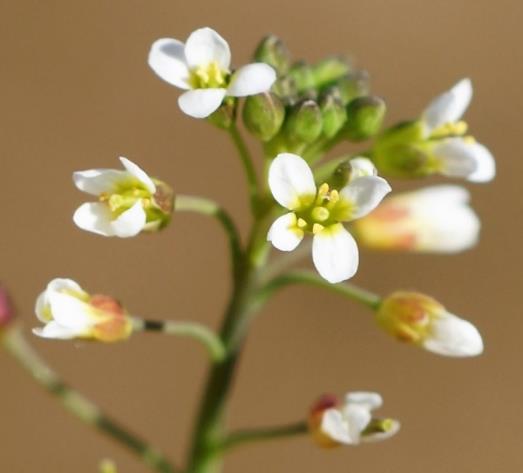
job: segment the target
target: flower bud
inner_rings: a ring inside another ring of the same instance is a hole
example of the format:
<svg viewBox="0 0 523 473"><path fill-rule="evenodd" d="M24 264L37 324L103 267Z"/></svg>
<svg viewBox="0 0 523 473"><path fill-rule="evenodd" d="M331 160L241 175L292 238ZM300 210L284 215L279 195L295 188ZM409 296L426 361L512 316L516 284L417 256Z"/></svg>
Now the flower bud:
<svg viewBox="0 0 523 473"><path fill-rule="evenodd" d="M211 123L219 128L224 129L229 129L235 120L236 115L237 101L234 97L227 97L222 104L217 110L207 117L207 121Z"/></svg>
<svg viewBox="0 0 523 473"><path fill-rule="evenodd" d="M41 293L36 302L35 312L39 320L46 325L42 328L33 329L34 334L44 338L61 339L76 339L94 340L104 342L114 342L128 338L132 330L132 322L127 312L115 298L103 295L91 295L83 290L75 281L68 279L54 279L48 285L45 291Z"/></svg>
<svg viewBox="0 0 523 473"><path fill-rule="evenodd" d="M267 35L259 44L254 55L254 59L259 62L263 62L273 67L277 71L278 76L286 74L288 72L290 65L290 54L288 50L281 39L274 35Z"/></svg>
<svg viewBox="0 0 523 473"><path fill-rule="evenodd" d="M287 121L285 127L287 135L291 140L300 143L309 144L315 141L321 134L323 127L321 110L315 101L311 100L305 100L292 107Z"/></svg>
<svg viewBox="0 0 523 473"><path fill-rule="evenodd" d="M323 135L329 138L334 137L343 126L347 118L347 114L340 97L333 93L328 93L323 96L320 105L323 123Z"/></svg>
<svg viewBox="0 0 523 473"><path fill-rule="evenodd" d="M448 312L441 304L431 297L415 292L400 291L392 294L383 300L376 314L377 322L385 331L401 341L420 346L431 352L445 356L460 357L467 357L479 355L483 350L483 344L481 336L478 331L471 323Z"/></svg>
<svg viewBox="0 0 523 473"><path fill-rule="evenodd" d="M264 142L268 141L276 135L281 128L285 115L285 110L282 102L276 95L270 92L251 96L246 98L243 110L243 120L246 127L251 133L259 139Z"/></svg>
<svg viewBox="0 0 523 473"><path fill-rule="evenodd" d="M345 127L345 133L349 140L355 141L359 141L367 139L377 134L382 125L386 110L385 102L380 97L368 96L366 97L360 97L353 100L347 105L347 121Z"/></svg>
<svg viewBox="0 0 523 473"><path fill-rule="evenodd" d="M291 77L295 84L298 92L301 93L309 89L315 89L316 85L312 67L304 62L301 61L294 64L291 68L289 72L289 76Z"/></svg>
<svg viewBox="0 0 523 473"><path fill-rule="evenodd" d="M346 105L354 99L358 97L367 96L370 90L369 85L369 77L367 71L354 71L341 78L333 85L339 92L342 102Z"/></svg>
<svg viewBox="0 0 523 473"><path fill-rule="evenodd" d="M11 299L6 289L2 286L0 286L0 333L11 323L15 316L15 310L12 304Z"/></svg>
<svg viewBox="0 0 523 473"><path fill-rule="evenodd" d="M338 80L347 75L350 71L350 67L348 62L339 57L330 57L332 58L327 58L312 66L312 72L316 88L321 88Z"/></svg>

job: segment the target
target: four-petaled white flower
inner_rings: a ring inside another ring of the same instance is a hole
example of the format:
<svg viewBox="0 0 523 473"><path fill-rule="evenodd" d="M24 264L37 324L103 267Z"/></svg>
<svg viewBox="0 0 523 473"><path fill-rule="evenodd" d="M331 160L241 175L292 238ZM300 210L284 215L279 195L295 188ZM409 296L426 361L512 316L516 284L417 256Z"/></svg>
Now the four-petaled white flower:
<svg viewBox="0 0 523 473"><path fill-rule="evenodd" d="M226 96L239 97L253 95L268 91L276 79L276 74L273 68L263 63L255 63L244 66L233 72L230 71L231 55L228 43L215 31L209 28L202 28L192 32L185 44L178 40L169 38L163 38L154 42L149 53L148 62L153 71L162 79L172 85L188 91L182 94L178 100L179 105L183 112L195 118L205 118L217 110Z"/></svg>
<svg viewBox="0 0 523 473"><path fill-rule="evenodd" d="M108 342L118 341L127 338L132 330L132 323L123 307L113 298L103 295L91 295L84 291L74 280L58 278L51 281L44 292L40 294L36 301L35 310L38 319L46 325L42 328L33 329L34 334L44 338L59 339L71 339L75 338Z"/></svg>
<svg viewBox="0 0 523 473"><path fill-rule="evenodd" d="M323 447L333 447L341 445L356 445L362 442L372 442L386 439L397 433L400 428L400 424L397 420L388 418L373 418L372 411L381 407L383 403L382 398L378 393L370 392L349 392L345 397L345 401L341 405L334 396L323 396L313 408L309 417L309 426L316 441Z"/></svg>
<svg viewBox="0 0 523 473"><path fill-rule="evenodd" d="M98 197L100 202L85 203L78 208L73 217L75 224L82 229L104 236L131 237L136 235L142 231L152 231L163 227L169 220L172 209L172 190L163 182L151 179L142 169L126 158L120 157L125 170L101 169L96 169L74 172L73 179L76 187L82 191Z"/></svg>
<svg viewBox="0 0 523 473"><path fill-rule="evenodd" d="M368 159L358 158L351 160L351 176L348 184L340 190L330 190L326 182L317 189L311 169L302 157L288 153L282 153L275 158L269 169L269 185L276 202L291 211L276 219L268 233L268 240L278 249L284 251L292 251L298 246L306 233L314 234L312 252L314 264L321 276L331 283L337 283L352 277L358 269L358 250L355 240L345 228L342 223L362 217L374 209L391 189L387 182L376 175L376 169Z"/></svg>
<svg viewBox="0 0 523 473"><path fill-rule="evenodd" d="M464 136L467 131L467 124L460 120L470 103L473 92L471 80L467 78L461 80L449 90L434 99L424 111L421 118L423 124L425 137L433 144L431 151L434 158L436 170L445 176L456 177L461 177L473 182L484 182L492 180L495 176L495 161L489 150L470 136Z"/></svg>
<svg viewBox="0 0 523 473"><path fill-rule="evenodd" d="M480 333L473 324L447 311L444 306L433 298L420 293L405 291L397 291L383 300L376 314L377 321L384 330L401 341L414 344L436 354L452 357L470 357L480 355L483 351L483 342Z"/></svg>
<svg viewBox="0 0 523 473"><path fill-rule="evenodd" d="M357 242L376 249L450 253L462 251L475 245L478 240L480 222L478 217L468 204L469 194L465 188L452 185L439 185L397 195L387 198L369 215L355 222L354 227Z"/></svg>

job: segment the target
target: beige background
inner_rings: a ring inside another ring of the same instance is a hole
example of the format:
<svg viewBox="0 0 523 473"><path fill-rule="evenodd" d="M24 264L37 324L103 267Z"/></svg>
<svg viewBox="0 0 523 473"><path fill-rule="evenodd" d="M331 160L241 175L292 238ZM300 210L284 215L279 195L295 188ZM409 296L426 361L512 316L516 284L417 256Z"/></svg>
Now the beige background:
<svg viewBox="0 0 523 473"><path fill-rule="evenodd" d="M521 442L523 383L521 376L521 212L522 33L523 5L519 0L390 1L350 0L240 2L227 0L197 2L128 0L50 1L0 1L1 108L0 113L1 213L1 279L14 290L25 328L36 324L31 308L36 294L55 276L70 276L90 290L118 295L133 312L150 316L194 319L217 327L227 292L225 241L214 222L182 214L165 233L126 240L104 239L77 230L70 215L85 198L71 184L71 172L79 169L116 166L119 154L130 157L151 173L171 182L178 192L207 195L225 204L246 229L248 216L241 171L226 136L210 126L183 116L176 106L177 91L155 77L145 63L151 41L166 35L184 39L196 26L211 25L230 41L235 65L245 63L261 36L270 31L282 36L296 56L314 60L334 52L348 52L373 75L373 91L383 96L389 105L389 122L417 115L430 98L466 74L474 79L476 97L467 117L475 135L496 153L499 171L494 184L471 186L474 206L484 222L480 247L455 257L364 253L355 282L383 293L399 288L415 288L435 295L452 310L474 321L485 335L486 355L474 360L448 360L396 343L378 331L368 311L336 296L304 288L289 289L270 303L255 323L240 370L231 410L232 427L271 424L299 419L316 396L325 390L340 393L350 389L378 389L385 397L382 413L400 418L404 429L396 439L379 445L324 451L312 446L307 438L248 447L228 457L227 471L256 473L300 471L416 473L522 471ZM184 451L206 366L203 350L192 342L150 335L112 346L35 341L35 345L66 378L178 459ZM128 453L75 421L44 393L7 356L0 354L0 471L7 473L46 472L94 472L101 457L114 457L123 472L142 472L147 470Z"/></svg>

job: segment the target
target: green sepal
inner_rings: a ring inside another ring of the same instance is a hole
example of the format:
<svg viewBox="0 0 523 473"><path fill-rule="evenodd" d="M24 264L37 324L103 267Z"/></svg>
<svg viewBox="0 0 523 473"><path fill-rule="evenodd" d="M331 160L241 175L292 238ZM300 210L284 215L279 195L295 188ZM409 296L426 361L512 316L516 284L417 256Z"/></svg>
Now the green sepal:
<svg viewBox="0 0 523 473"><path fill-rule="evenodd" d="M373 96L359 97L351 101L347 106L347 120L344 131L347 138L352 141L360 141L365 140L377 134L382 125L386 111L386 107L385 103L381 98Z"/></svg>
<svg viewBox="0 0 523 473"><path fill-rule="evenodd" d="M281 100L274 94L270 92L250 96L246 98L242 114L244 123L247 129L255 136L263 142L269 141L277 134L281 127L285 117L285 109Z"/></svg>
<svg viewBox="0 0 523 473"><path fill-rule="evenodd" d="M286 74L289 70L290 66L290 54L288 50L281 39L274 35L268 35L259 43L254 54L254 60L268 64L274 68L279 76Z"/></svg>

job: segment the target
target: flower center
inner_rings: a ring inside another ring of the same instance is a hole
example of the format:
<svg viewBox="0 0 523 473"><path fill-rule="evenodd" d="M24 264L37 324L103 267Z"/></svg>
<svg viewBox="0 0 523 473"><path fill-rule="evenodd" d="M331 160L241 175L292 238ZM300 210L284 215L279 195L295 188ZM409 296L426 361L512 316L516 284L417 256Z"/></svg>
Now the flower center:
<svg viewBox="0 0 523 473"><path fill-rule="evenodd" d="M146 208L150 207L151 203L150 195L148 191L143 189L133 188L132 189L124 190L118 193L113 194L105 193L100 194L99 201L106 204L115 218L117 217L129 209L141 198L145 209Z"/></svg>
<svg viewBox="0 0 523 473"><path fill-rule="evenodd" d="M189 84L193 89L208 88L223 88L226 84L228 79L229 73L221 69L216 61L213 61L204 66L200 66L195 68L190 71Z"/></svg>
<svg viewBox="0 0 523 473"><path fill-rule="evenodd" d="M459 121L457 122L452 122L444 124L437 128L432 131L430 138L435 139L457 136L462 136L466 133L468 129L468 124L464 121Z"/></svg>
<svg viewBox="0 0 523 473"><path fill-rule="evenodd" d="M328 184L324 183L319 188L316 198L309 205L295 211L297 219L296 225L300 230L314 234L321 232L324 228L342 221L350 220L353 208L350 202L340 197L339 192L335 189L330 190Z"/></svg>

